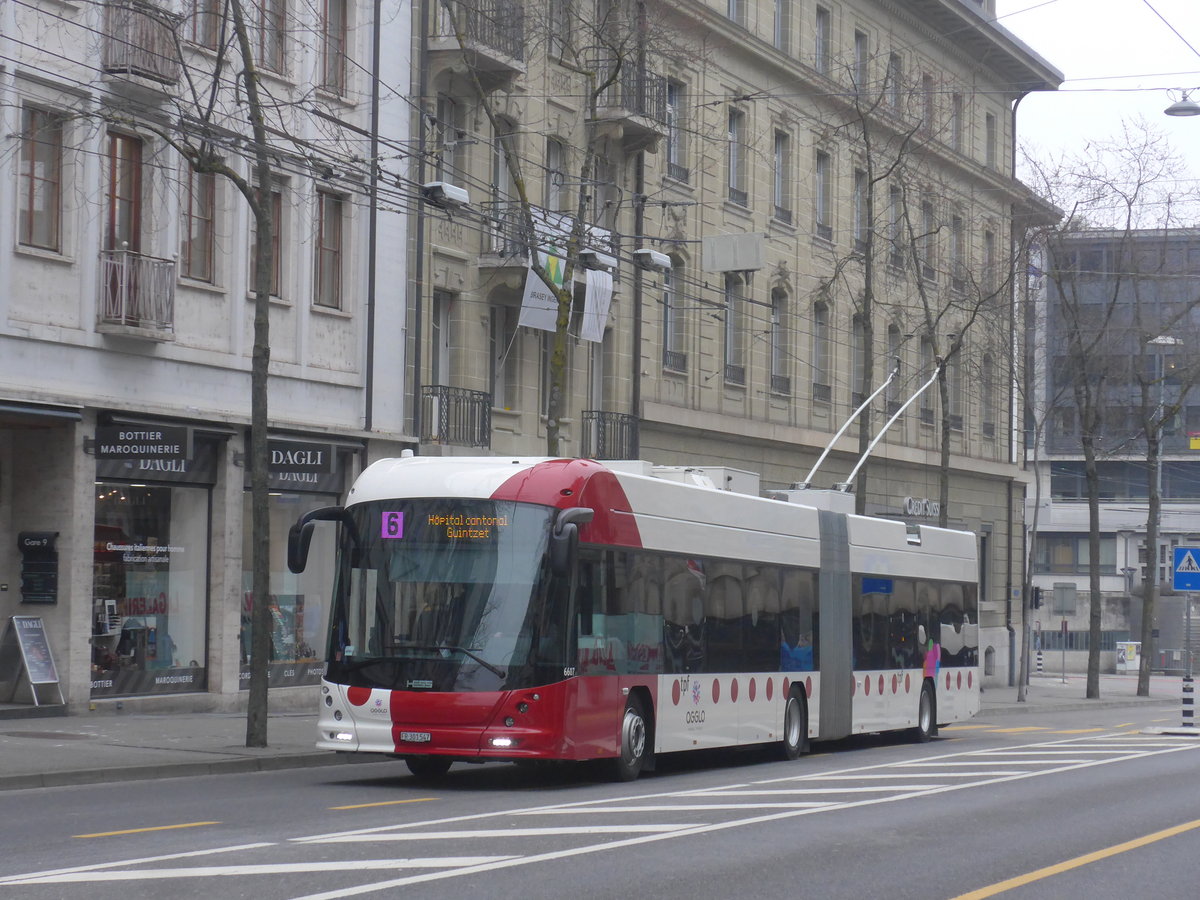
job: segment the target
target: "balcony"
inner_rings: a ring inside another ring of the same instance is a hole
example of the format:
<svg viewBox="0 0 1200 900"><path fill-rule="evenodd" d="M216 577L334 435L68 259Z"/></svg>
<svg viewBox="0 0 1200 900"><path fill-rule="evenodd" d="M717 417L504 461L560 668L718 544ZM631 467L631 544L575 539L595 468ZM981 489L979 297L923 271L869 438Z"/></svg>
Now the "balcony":
<svg viewBox="0 0 1200 900"><path fill-rule="evenodd" d="M481 204L485 225L482 231L483 246L482 253L486 256L501 257L511 265L523 267L528 266L528 252L531 241L520 201L498 200Z"/></svg>
<svg viewBox="0 0 1200 900"><path fill-rule="evenodd" d="M584 410L582 414L582 431L581 456L598 460L637 459L639 451L639 431L637 418L629 414L595 410Z"/></svg>
<svg viewBox="0 0 1200 900"><path fill-rule="evenodd" d="M657 142L667 134L667 81L664 77L636 67L621 65L614 82L601 93L597 100L596 123L609 127L628 149L653 149ZM602 83L610 77L611 67L601 66L597 74Z"/></svg>
<svg viewBox="0 0 1200 900"><path fill-rule="evenodd" d="M485 88L491 90L503 87L515 77L525 72L524 51L524 9L520 3L509 0L461 0L451 3L439 3L437 23L430 41L431 65L435 68L446 65L459 71L474 70Z"/></svg>
<svg viewBox="0 0 1200 900"><path fill-rule="evenodd" d="M127 250L102 251L100 259L100 315L99 330L103 333L120 334L160 341L174 340L173 321L176 277L174 261L146 256Z"/></svg>
<svg viewBox="0 0 1200 900"><path fill-rule="evenodd" d="M180 80L181 66L175 32L180 22L180 16L141 0L110 0L105 4L102 61L103 73L110 82L132 89L136 93L161 95L167 93L166 88L175 86Z"/></svg>
<svg viewBox="0 0 1200 900"><path fill-rule="evenodd" d="M468 447L491 448L491 397L489 393L441 385L428 385L421 388L421 441Z"/></svg>

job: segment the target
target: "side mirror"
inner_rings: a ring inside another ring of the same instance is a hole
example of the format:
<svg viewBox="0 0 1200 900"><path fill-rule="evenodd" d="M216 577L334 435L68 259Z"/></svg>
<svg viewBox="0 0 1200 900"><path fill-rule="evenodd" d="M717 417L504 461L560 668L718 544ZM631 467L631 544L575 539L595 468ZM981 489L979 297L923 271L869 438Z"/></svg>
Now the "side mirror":
<svg viewBox="0 0 1200 900"><path fill-rule="evenodd" d="M345 510L341 507L324 507L302 514L295 524L290 527L288 535L287 560L288 568L292 573L301 574L305 569L315 521L345 521Z"/></svg>
<svg viewBox="0 0 1200 900"><path fill-rule="evenodd" d="M578 525L591 522L594 516L594 510L586 507L573 507L561 511L556 519L551 536L550 559L552 570L556 575L564 576L569 574L573 566L578 540Z"/></svg>

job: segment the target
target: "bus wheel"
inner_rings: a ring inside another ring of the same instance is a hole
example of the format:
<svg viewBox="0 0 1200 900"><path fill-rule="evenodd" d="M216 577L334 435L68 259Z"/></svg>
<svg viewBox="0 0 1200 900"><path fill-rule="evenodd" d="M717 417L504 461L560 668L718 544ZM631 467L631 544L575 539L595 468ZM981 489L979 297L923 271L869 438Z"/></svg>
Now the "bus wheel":
<svg viewBox="0 0 1200 900"><path fill-rule="evenodd" d="M452 761L448 757L430 756L411 756L405 758L406 764L413 776L422 780L439 778L445 775L451 767Z"/></svg>
<svg viewBox="0 0 1200 900"><path fill-rule="evenodd" d="M935 732L935 705L933 689L927 681L922 687L919 703L917 726L912 731L914 740L921 743L928 742Z"/></svg>
<svg viewBox="0 0 1200 900"><path fill-rule="evenodd" d="M628 700L624 711L620 734L620 755L612 761L612 773L615 780L624 782L633 781L638 777L646 761L648 753L648 733L645 714L641 702L637 696L631 695Z"/></svg>
<svg viewBox="0 0 1200 900"><path fill-rule="evenodd" d="M806 711L804 703L794 694L789 697L785 706L783 728L782 755L787 760L795 760L803 753L807 731Z"/></svg>

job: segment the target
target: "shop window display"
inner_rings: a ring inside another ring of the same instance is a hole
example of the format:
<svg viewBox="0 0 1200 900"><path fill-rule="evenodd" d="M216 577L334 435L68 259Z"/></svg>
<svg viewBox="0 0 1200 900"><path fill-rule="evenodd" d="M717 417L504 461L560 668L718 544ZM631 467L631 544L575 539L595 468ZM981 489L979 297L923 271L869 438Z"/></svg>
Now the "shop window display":
<svg viewBox="0 0 1200 900"><path fill-rule="evenodd" d="M132 484L96 482L92 635L92 696L144 694L202 690L206 687L205 662L209 496L206 488Z"/></svg>
<svg viewBox="0 0 1200 900"><path fill-rule="evenodd" d="M323 653L328 613L328 598L332 591L334 550L334 528L318 529L314 532L309 567L300 575L289 572L286 563L287 531L303 512L338 503L337 495L272 492L269 498L270 538L270 609L272 625L268 681L271 686L319 683L324 671ZM251 620L254 602L252 587L251 500L248 492L244 499L243 557L243 601L241 617L241 688L248 688L251 653Z"/></svg>

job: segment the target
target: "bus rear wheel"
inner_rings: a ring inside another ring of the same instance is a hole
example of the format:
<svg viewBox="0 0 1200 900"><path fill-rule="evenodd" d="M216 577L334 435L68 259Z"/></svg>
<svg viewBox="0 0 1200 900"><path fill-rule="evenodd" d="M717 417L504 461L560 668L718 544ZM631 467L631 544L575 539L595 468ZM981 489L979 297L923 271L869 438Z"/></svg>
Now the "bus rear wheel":
<svg viewBox="0 0 1200 900"><path fill-rule="evenodd" d="M635 780L643 770L648 754L648 733L645 709L637 696L631 695L626 703L621 726L619 755L611 763L611 770L614 780L626 782Z"/></svg>
<svg viewBox="0 0 1200 900"><path fill-rule="evenodd" d="M923 684L919 702L918 714L916 727L911 731L915 741L922 743L930 741L936 730L935 717L935 703L933 690L930 684L927 682Z"/></svg>
<svg viewBox="0 0 1200 900"><path fill-rule="evenodd" d="M783 725L782 755L785 760L794 760L800 757L804 751L807 732L807 718L805 704L794 694L789 697L785 706Z"/></svg>
<svg viewBox="0 0 1200 900"><path fill-rule="evenodd" d="M426 780L436 779L445 775L450 769L452 762L449 758L434 756L411 756L404 759L412 775L419 779Z"/></svg>

